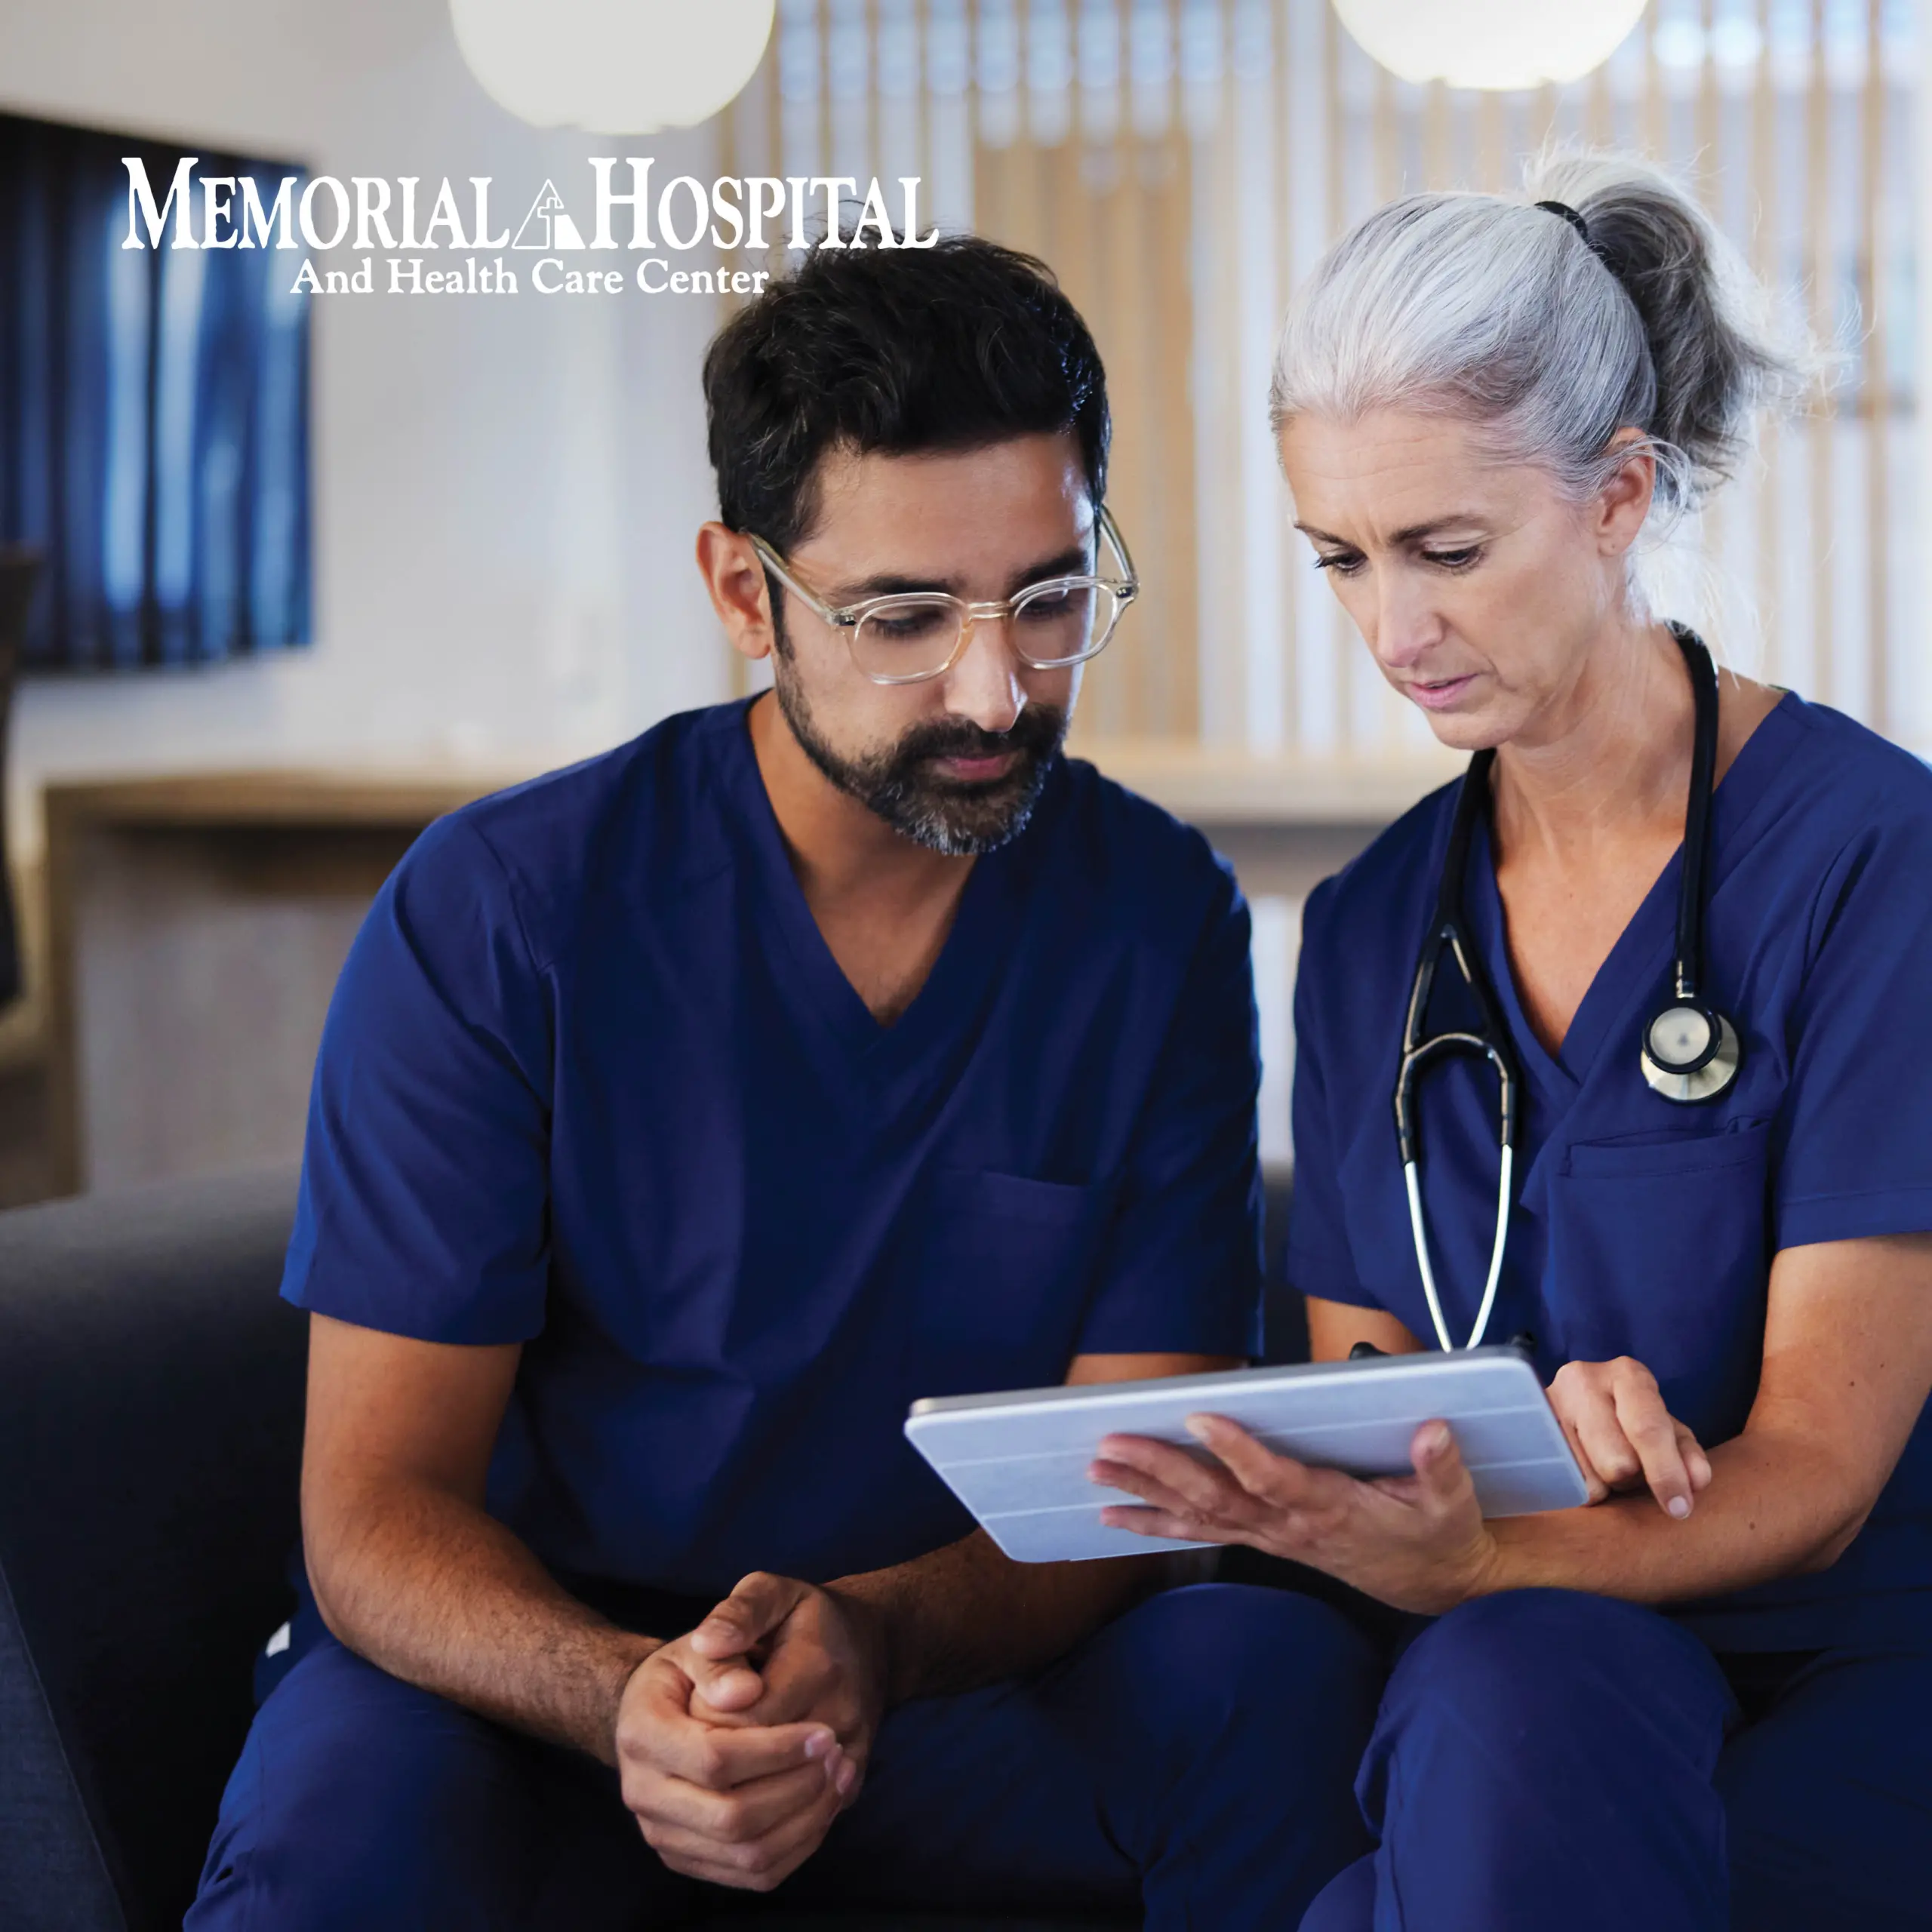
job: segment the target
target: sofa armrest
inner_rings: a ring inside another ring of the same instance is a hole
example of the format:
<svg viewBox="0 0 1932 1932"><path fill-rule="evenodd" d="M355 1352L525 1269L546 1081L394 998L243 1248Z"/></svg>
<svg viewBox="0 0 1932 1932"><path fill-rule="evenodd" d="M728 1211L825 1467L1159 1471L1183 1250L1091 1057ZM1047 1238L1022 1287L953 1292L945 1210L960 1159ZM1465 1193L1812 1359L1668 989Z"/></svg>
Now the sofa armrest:
<svg viewBox="0 0 1932 1932"><path fill-rule="evenodd" d="M294 1177L278 1173L170 1185L0 1214L0 1607L9 1602L25 1661L9 1665L5 1694L30 1716L37 1697L130 1928L177 1925L190 1897L220 1795L251 1717L251 1656L288 1608L282 1565L296 1539L306 1324L275 1293L293 1213ZM88 1860L48 1826L47 1737L37 1766L0 1770L0 1889L42 1884L43 1910L22 1923L95 1924L55 1906Z"/></svg>

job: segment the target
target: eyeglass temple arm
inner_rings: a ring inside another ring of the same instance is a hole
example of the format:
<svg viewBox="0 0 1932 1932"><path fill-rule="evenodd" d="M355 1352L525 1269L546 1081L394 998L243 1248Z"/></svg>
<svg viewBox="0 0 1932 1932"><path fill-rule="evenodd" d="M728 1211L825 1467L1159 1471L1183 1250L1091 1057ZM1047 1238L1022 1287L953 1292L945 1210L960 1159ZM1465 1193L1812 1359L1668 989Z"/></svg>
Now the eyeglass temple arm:
<svg viewBox="0 0 1932 1932"><path fill-rule="evenodd" d="M748 533L751 542L763 565L823 621L837 626L851 628L855 621L850 613L831 608L798 580L775 552L763 539Z"/></svg>
<svg viewBox="0 0 1932 1932"><path fill-rule="evenodd" d="M1097 507L1097 521L1121 565L1125 581L1118 587L1124 594L1124 601L1137 595L1140 587L1138 574L1128 546L1111 513L1103 504Z"/></svg>

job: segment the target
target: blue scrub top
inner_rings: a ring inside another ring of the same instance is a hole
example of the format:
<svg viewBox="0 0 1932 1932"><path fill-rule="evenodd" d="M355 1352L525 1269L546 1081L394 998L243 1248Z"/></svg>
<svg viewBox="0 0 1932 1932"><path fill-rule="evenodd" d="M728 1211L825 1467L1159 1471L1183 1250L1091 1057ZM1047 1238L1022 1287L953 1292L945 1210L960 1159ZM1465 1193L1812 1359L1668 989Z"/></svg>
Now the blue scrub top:
<svg viewBox="0 0 1932 1932"><path fill-rule="evenodd" d="M905 1561L965 1535L972 1521L904 1440L901 1425L917 1398L1058 1383L1083 1352L1250 1352L1260 1288L1260 1193L1253 1110L1258 1078L1247 912L1230 874L1197 834L1075 761L1056 764L1028 829L974 867L931 978L896 1025L877 1023L828 952L794 876L758 771L740 704L678 717L617 752L460 811L428 830L378 897L342 974L320 1051L285 1297L340 1321L439 1343L525 1346L490 1484L491 1508L555 1571L595 1598L607 1583L713 1598L753 1568L820 1580Z"/></svg>
<svg viewBox="0 0 1932 1932"><path fill-rule="evenodd" d="M1528 1026L1512 980L1490 842L1479 830L1468 867L1463 920L1497 995L1526 1078L1518 1149L1518 1195L1490 1340L1531 1331L1546 1380L1565 1361L1634 1356L1655 1372L1670 1409L1709 1445L1740 1432L1758 1386L1771 1259L1785 1247L1932 1229L1932 771L1847 718L1788 694L1746 742L1715 794L1706 992L1735 1021L1744 1044L1740 1078L1718 1101L1685 1108L1654 1094L1639 1072L1640 1031L1668 992L1681 858L1672 859L1611 951L1553 1059ZM1391 1105L1410 983L1436 894L1456 795L1454 785L1425 800L1308 900L1296 1001L1295 1193L1287 1262L1293 1284L1307 1294L1389 1311L1435 1346L1411 1239ZM1867 1527L1834 1567L1681 1609L1686 1622L1722 1648L1792 1650L1932 1629L1932 1428L1924 1417ZM1433 1067L1421 1084L1422 1186L1432 1257L1452 1340L1466 1340L1478 1308L1492 1237L1498 1165L1494 1077L1461 1060ZM1472 1019L1457 975L1439 975L1431 1026Z"/></svg>

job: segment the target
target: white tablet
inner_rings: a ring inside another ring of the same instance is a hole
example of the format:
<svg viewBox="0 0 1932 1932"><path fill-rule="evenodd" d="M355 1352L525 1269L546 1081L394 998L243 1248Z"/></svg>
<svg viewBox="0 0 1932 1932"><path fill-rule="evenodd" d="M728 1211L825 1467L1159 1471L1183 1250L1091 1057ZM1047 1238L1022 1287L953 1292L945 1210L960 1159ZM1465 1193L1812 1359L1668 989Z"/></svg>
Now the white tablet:
<svg viewBox="0 0 1932 1932"><path fill-rule="evenodd" d="M1408 1473L1410 1441L1421 1423L1438 1418L1451 1426L1487 1517L1506 1516L1574 1506L1586 1500L1586 1484L1533 1367L1515 1348L1490 1346L1469 1351L1369 1358L1357 1361L1259 1368L1161 1380L926 1399L914 1404L904 1428L909 1440L1010 1557L1030 1562L1090 1559L1198 1546L1157 1542L1100 1523L1103 1507L1140 1499L1090 1483L1085 1473L1103 1438L1115 1433L1142 1435L1207 1454L1185 1430L1186 1417L1207 1412L1232 1419L1282 1454L1365 1477Z"/></svg>

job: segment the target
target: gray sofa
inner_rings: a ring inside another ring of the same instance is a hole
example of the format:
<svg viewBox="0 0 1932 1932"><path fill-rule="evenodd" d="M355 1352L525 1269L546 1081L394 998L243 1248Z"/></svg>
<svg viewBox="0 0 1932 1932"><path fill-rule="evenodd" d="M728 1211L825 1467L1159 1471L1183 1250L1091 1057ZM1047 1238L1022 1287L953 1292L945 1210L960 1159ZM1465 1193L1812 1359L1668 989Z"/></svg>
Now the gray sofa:
<svg viewBox="0 0 1932 1932"><path fill-rule="evenodd" d="M293 1208L293 1177L277 1173L168 1186L0 1214L0 1926L9 1932L154 1932L177 1925L193 1890L221 1789L251 1718L253 1659L291 1606L284 1564L295 1543L306 1325L275 1293ZM764 1928L829 1926L780 1912L755 1915ZM964 1932L960 1920L897 1921L903 1932L916 1924ZM1294 1352L1289 1332L1273 1353Z"/></svg>

